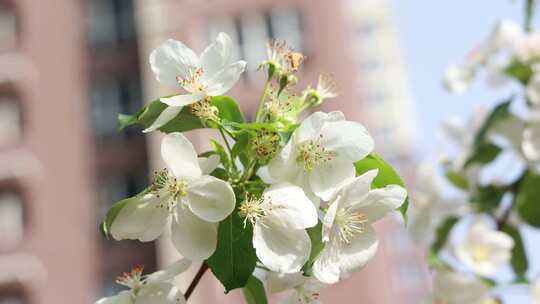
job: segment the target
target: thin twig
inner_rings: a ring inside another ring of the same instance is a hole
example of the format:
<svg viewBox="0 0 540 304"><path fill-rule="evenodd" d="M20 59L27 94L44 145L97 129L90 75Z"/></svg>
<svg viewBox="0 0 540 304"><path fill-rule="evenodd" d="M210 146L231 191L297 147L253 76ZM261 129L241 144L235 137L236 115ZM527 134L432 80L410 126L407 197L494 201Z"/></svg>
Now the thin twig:
<svg viewBox="0 0 540 304"><path fill-rule="evenodd" d="M185 293L185 297L186 301L188 300L197 286L203 276L208 269L208 268L207 264L203 262L197 273L190 284Z"/></svg>

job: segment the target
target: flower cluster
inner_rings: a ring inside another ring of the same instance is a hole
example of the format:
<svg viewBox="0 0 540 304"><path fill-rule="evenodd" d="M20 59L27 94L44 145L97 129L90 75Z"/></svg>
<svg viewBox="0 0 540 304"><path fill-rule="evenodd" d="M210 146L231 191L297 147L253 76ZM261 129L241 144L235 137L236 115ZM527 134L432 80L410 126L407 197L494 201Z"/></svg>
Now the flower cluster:
<svg viewBox="0 0 540 304"><path fill-rule="evenodd" d="M500 21L488 38L471 52L463 64L450 66L442 81L451 93L463 93L481 70L486 71L491 84L514 82L517 92L491 109L478 109L467 119L452 118L443 124L444 134L455 146L457 153L441 158L446 184L442 184L434 168L426 164L418 170L417 186L411 199L410 221L409 230L413 240L427 250L426 259L434 273L433 292L430 296L429 303L453 303L476 304L502 303L501 287L513 284L530 285L530 293L534 303L540 303L538 283L528 276L528 254L522 236L522 228L526 225L540 229L540 214L537 202L540 192L540 93L540 33L531 30L531 22L534 11L534 1L527 0L525 29L508 20ZM513 269L514 278L508 278L501 274L501 270L509 266Z"/></svg>
<svg viewBox="0 0 540 304"><path fill-rule="evenodd" d="M267 76L255 121L246 123L235 99L223 95L237 82L245 66L245 62L233 60L232 42L226 34L221 33L199 56L179 41L168 40L150 54L150 64L157 80L164 84L183 91L179 94L158 99L134 115L121 117L122 127L141 124L146 132L159 130L165 134L161 143L161 155L166 167L156 173L152 184L140 194L116 203L107 214L102 226L103 232L117 240L153 241L167 231L176 250L186 259L203 262L203 272L208 266L228 291L237 288L253 288L252 280L264 281L269 292L292 291L291 298L294 303L319 303L319 290L330 284L336 283L362 268L376 253L378 242L372 224L395 210L406 211L407 194L398 175L384 160L373 153L374 143L366 129L359 123L347 120L342 112L314 112L303 120L298 120L302 112L336 96L333 83L327 76L321 76L315 88L309 87L298 94L293 92L297 72L304 59L303 55L290 49L283 41L269 44L268 59L260 64ZM131 289L97 303L183 303L186 299L170 284L170 279L180 272L167 270L144 277L138 268L118 281ZM200 128L215 128L222 137L220 141L211 139L212 150L199 154L183 132Z"/></svg>

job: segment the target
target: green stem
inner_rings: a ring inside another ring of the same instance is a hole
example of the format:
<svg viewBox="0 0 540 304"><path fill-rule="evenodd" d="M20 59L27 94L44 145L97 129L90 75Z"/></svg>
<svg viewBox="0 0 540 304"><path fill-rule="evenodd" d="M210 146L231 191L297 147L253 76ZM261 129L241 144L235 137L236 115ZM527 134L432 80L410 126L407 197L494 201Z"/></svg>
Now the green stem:
<svg viewBox="0 0 540 304"><path fill-rule="evenodd" d="M218 129L223 139L230 156L231 162L231 164L235 171L237 172L238 170L236 166L236 164L233 158L233 155L232 150L228 141L225 135L222 127L220 126Z"/></svg>
<svg viewBox="0 0 540 304"><path fill-rule="evenodd" d="M241 182L245 182L249 180L252 177L254 168L255 168L257 162L255 161L257 160L252 160L251 162L245 170L243 175L240 180Z"/></svg>
<svg viewBox="0 0 540 304"><path fill-rule="evenodd" d="M259 118L260 120L262 113L263 115L263 109L265 100L268 93L268 90L271 83L272 77L268 77L268 78L265 83L263 90L262 96L261 96L256 114L255 122L259 122Z"/></svg>
<svg viewBox="0 0 540 304"><path fill-rule="evenodd" d="M530 32L532 28L532 22L534 14L534 12L535 0L526 0L525 17L524 25L524 29L526 32Z"/></svg>

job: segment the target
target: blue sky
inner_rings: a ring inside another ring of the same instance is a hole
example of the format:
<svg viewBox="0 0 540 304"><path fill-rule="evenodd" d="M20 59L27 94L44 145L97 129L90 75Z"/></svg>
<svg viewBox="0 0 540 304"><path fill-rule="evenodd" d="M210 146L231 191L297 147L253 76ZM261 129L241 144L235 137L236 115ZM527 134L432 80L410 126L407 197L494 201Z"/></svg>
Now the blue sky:
<svg viewBox="0 0 540 304"><path fill-rule="evenodd" d="M417 104L420 120L419 127L418 159L433 158L440 142L437 131L442 121L450 115L467 115L477 104L490 106L510 95L512 88L497 90L488 89L480 77L471 89L461 96L450 95L442 88L440 78L449 63L459 63L469 50L489 34L497 20L501 18L513 19L521 24L523 17L523 0L450 0L444 1L422 0L392 0L407 64L412 88ZM504 290L505 303L529 303L526 290L522 288L510 288ZM540 244L540 234L529 228L525 229L526 245L530 254L540 252L540 246L532 243ZM540 264L537 258L532 261L529 275L538 275Z"/></svg>

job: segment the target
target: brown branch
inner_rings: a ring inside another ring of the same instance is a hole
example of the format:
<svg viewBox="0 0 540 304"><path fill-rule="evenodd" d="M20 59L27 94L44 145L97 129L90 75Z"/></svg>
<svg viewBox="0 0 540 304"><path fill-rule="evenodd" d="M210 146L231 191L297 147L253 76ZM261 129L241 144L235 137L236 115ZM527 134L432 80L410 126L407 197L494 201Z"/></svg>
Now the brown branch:
<svg viewBox="0 0 540 304"><path fill-rule="evenodd" d="M203 262L199 269L197 273L190 284L185 293L185 297L186 301L188 300L197 286L203 276L208 269L207 263Z"/></svg>

